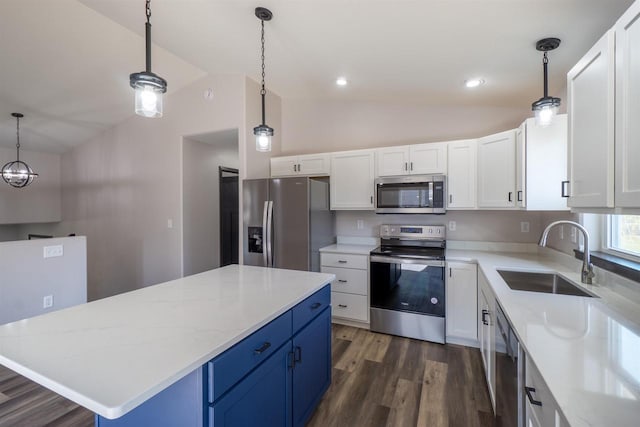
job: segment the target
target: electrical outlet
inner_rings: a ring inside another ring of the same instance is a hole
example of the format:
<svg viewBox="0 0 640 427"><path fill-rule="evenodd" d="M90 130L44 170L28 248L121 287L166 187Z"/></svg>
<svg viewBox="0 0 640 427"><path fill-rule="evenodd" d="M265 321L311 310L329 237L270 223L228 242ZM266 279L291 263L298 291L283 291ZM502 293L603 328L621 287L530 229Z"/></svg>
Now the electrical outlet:
<svg viewBox="0 0 640 427"><path fill-rule="evenodd" d="M49 308L53 307L53 295L48 295L43 298L43 308Z"/></svg>
<svg viewBox="0 0 640 427"><path fill-rule="evenodd" d="M57 257L63 256L63 245L57 245L53 246L45 246L43 252L43 256L44 258Z"/></svg>
<svg viewBox="0 0 640 427"><path fill-rule="evenodd" d="M358 219L357 222L357 228L358 230L362 230L364 227L364 221L360 219Z"/></svg>
<svg viewBox="0 0 640 427"><path fill-rule="evenodd" d="M530 223L528 222L522 222L520 223L521 227L521 232L524 233L529 233L530 229Z"/></svg>
<svg viewBox="0 0 640 427"><path fill-rule="evenodd" d="M449 231L456 231L456 222L454 221L449 221L448 227L449 225Z"/></svg>
<svg viewBox="0 0 640 427"><path fill-rule="evenodd" d="M172 219L168 219L167 222L167 227L168 229L172 229L173 227L173 221Z"/></svg>

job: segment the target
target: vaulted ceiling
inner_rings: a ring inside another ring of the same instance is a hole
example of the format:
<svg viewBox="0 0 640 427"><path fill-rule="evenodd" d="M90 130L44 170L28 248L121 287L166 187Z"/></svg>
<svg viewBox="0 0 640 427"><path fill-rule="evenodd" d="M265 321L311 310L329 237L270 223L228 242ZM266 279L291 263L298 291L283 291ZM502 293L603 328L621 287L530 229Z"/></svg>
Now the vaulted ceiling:
<svg viewBox="0 0 640 427"><path fill-rule="evenodd" d="M257 5L270 8L275 18L266 24L267 54L267 86L285 98L332 98L348 100L369 100L440 105L494 105L521 108L541 96L541 54L535 50L535 40L550 36L562 38L562 46L550 54L550 88L553 95L563 91L567 71L614 22L633 0L269 0L259 2L243 0L152 0L153 70L168 80L170 93L209 73L241 73L259 80L259 22L252 12ZM132 115L133 94L128 85L128 73L144 69L144 0L1 0L0 5L0 52L2 59L0 90L0 146L15 145L15 123L9 113L17 111L25 112L23 140L25 149L62 152ZM463 88L463 80L478 76L486 79L486 84L473 91ZM349 80L348 87L337 88L334 81L341 74Z"/></svg>

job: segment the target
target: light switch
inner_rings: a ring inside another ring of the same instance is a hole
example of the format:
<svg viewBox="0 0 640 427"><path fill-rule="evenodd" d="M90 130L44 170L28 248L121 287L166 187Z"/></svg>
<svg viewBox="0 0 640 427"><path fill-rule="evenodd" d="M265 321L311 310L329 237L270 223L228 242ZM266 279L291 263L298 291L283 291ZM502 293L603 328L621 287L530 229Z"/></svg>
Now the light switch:
<svg viewBox="0 0 640 427"><path fill-rule="evenodd" d="M449 221L449 231L456 231L456 222L454 221Z"/></svg>
<svg viewBox="0 0 640 427"><path fill-rule="evenodd" d="M530 229L530 223L528 222L521 222L521 232L524 233L529 233Z"/></svg>

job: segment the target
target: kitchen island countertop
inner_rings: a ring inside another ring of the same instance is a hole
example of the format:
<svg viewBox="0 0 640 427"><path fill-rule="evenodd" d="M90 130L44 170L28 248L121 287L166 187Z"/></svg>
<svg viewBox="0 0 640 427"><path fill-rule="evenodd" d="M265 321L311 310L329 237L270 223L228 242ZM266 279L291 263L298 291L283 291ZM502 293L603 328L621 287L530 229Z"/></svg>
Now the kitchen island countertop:
<svg viewBox="0 0 640 427"><path fill-rule="evenodd" d="M328 274L232 265L24 320L0 326L0 364L107 418L118 418L242 340L332 281L336 277Z"/></svg>

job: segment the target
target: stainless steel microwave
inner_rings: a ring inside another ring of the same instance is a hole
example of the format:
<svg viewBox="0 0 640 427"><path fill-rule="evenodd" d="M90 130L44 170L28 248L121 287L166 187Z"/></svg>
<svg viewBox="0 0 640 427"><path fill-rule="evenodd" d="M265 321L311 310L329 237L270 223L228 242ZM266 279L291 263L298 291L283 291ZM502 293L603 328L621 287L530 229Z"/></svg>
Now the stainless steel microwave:
<svg viewBox="0 0 640 427"><path fill-rule="evenodd" d="M412 175L408 176L387 177L375 179L375 212L382 214L443 214L447 211L445 205L446 183L446 175Z"/></svg>

